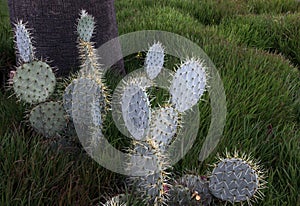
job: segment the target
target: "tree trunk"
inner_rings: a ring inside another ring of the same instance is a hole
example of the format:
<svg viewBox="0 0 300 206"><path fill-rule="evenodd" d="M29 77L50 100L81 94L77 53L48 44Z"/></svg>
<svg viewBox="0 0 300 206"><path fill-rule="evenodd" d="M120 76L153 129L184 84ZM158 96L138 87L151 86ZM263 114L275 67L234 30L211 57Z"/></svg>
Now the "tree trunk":
<svg viewBox="0 0 300 206"><path fill-rule="evenodd" d="M114 6L114 0L51 0L47 1L43 0L8 0L8 4L10 13L10 17L11 23L15 23L16 21L21 19L25 22L28 22L28 27L33 28L32 35L34 39L34 45L36 48L36 56L39 58L44 58L52 60L51 65L58 68L58 75L60 76L68 74L72 68L76 68L79 66L78 55L78 51L76 47L77 34L76 33L76 25L80 10L84 8L87 12L95 17L96 25L95 36L91 39L96 43L95 47L97 48L109 40L118 36L115 11ZM125 74L123 62L121 59L117 64L116 63L113 68L121 74ZM121 54L120 45L116 45L114 53Z"/></svg>

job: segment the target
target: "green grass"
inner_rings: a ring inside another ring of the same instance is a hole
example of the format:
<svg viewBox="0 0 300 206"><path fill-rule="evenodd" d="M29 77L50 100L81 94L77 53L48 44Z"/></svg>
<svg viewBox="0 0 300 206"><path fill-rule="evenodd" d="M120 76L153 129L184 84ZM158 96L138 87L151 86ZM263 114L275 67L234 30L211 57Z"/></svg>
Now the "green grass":
<svg viewBox="0 0 300 206"><path fill-rule="evenodd" d="M236 149L240 152L251 153L254 158L259 160L267 172L268 189L264 190L266 198L255 205L296 206L300 200L300 100L299 49L299 3L293 0L244 1L240 0L218 1L182 1L178 0L162 1L139 0L141 1L121 0L116 2L117 19L120 34L141 30L154 29L173 32L189 38L203 49L215 64L223 81L227 100L227 118L223 138L213 153L201 164L197 159L210 123L210 102L209 95L205 95L204 100L200 105L201 117L197 140L193 147L179 163L174 166L174 173L180 174L187 170L193 170L203 175L215 161L215 154L222 153L226 150L232 152ZM94 205L105 197L119 193L118 189L124 177L106 170L98 165L83 152L72 154L56 153L49 150L49 144L40 136L29 130L22 114L27 108L20 103L16 103L13 97L8 99L9 93L0 96L0 160L0 201L0 205ZM119 148L129 143L125 140L117 143L115 137L119 136L117 129L112 125L106 130L110 141ZM125 59L127 72L140 67L143 63L143 58L137 58L133 55ZM168 56L166 66L170 68L179 60ZM11 46L10 40L4 38L4 44L0 44L0 50ZM113 89L118 81L114 77L109 82ZM9 31L7 29L0 32L0 36ZM0 67L6 64L0 62Z"/></svg>

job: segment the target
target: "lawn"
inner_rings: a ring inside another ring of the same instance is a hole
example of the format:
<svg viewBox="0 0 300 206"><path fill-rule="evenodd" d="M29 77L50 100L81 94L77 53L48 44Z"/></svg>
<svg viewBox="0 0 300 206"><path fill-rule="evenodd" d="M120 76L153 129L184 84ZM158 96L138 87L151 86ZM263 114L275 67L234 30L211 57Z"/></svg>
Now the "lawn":
<svg viewBox="0 0 300 206"><path fill-rule="evenodd" d="M251 154L266 171L267 189L263 190L265 198L254 205L267 206L295 206L300 205L300 58L300 2L293 0L229 0L225 1L193 0L159 0L155 1L145 0L134 1L130 0L115 0L119 34L142 30L162 30L172 32L183 36L198 44L213 61L223 81L227 100L227 119L222 139L212 154L203 162L198 161L199 152L210 123L209 95L204 97L205 101L200 103L201 119L197 140L186 156L174 166L175 174L181 174L188 170L205 175L207 170L211 170L210 165L216 161L216 153L224 154L225 150L232 152L236 150L242 153ZM106 197L116 195L124 190L123 182L126 177L109 171L100 166L83 151L54 152L50 148L49 141L31 130L25 115L30 108L11 97L11 91L0 91L0 205L96 205ZM6 4L1 0L0 9L0 72L14 64L13 47ZM143 58L138 58L133 55L125 59L127 72L143 64ZM114 126L108 129L108 138L117 147L122 147L127 141L116 142L116 138L119 134ZM173 58L168 56L167 67L177 61Z"/></svg>

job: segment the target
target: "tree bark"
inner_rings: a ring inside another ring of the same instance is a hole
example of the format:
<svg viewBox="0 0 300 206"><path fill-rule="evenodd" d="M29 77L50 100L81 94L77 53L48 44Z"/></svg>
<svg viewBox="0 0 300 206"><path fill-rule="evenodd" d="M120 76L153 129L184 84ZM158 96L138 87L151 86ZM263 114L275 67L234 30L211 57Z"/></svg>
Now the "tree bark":
<svg viewBox="0 0 300 206"><path fill-rule="evenodd" d="M10 17L11 23L15 23L16 21L21 19L25 22L28 22L28 27L33 28L32 35L34 39L34 45L36 48L36 56L39 58L45 58L51 60L53 60L50 65L58 68L58 75L60 76L67 75L72 68L78 68L79 64L78 57L78 51L76 45L77 38L76 29L76 25L80 10L84 8L87 12L95 17L96 25L95 34L92 40L96 43L95 47L97 48L111 39L115 38L118 34L116 18L114 6L114 0L51 0L47 1L43 0L8 0L8 4L10 13ZM121 74L125 74L123 60L121 60L116 64L114 65L114 69ZM116 45L113 52L117 54L121 54L120 45Z"/></svg>

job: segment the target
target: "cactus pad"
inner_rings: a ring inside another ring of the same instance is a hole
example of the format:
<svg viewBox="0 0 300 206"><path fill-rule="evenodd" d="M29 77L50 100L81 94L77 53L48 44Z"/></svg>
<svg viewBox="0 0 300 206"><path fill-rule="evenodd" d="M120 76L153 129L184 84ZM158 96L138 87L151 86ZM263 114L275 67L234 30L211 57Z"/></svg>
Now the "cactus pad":
<svg viewBox="0 0 300 206"><path fill-rule="evenodd" d="M34 49L32 45L31 36L30 38L30 33L26 27L25 24L22 23L22 21L20 21L16 24L15 25L15 37L16 49L18 53L21 60L26 63L30 62L34 60Z"/></svg>
<svg viewBox="0 0 300 206"><path fill-rule="evenodd" d="M125 124L128 130L133 137L137 140L141 140L144 136L149 126L150 115L150 105L147 94L142 88L137 85L128 85L125 89L123 94L122 97L122 113Z"/></svg>
<svg viewBox="0 0 300 206"><path fill-rule="evenodd" d="M170 144L173 138L177 131L178 127L179 115L175 109L169 106L165 106L158 109L156 109L152 114L152 116L150 126L150 136L151 138L154 142L161 150L161 151L165 151L166 147Z"/></svg>
<svg viewBox="0 0 300 206"><path fill-rule="evenodd" d="M77 28L77 32L79 36L80 39L86 42L90 42L92 36L94 31L95 25L94 17L90 15L84 10L82 10L80 14L80 19L79 17Z"/></svg>
<svg viewBox="0 0 300 206"><path fill-rule="evenodd" d="M33 128L38 132L42 134L46 137L53 137L64 129L66 125L66 120L64 115L65 115L63 107L60 103L56 102L46 102L40 104L31 110L29 120Z"/></svg>
<svg viewBox="0 0 300 206"><path fill-rule="evenodd" d="M163 66L164 62L164 49L161 44L162 43L154 43L149 49L147 53L145 63L145 67L148 78L152 80L153 79L159 74Z"/></svg>
<svg viewBox="0 0 300 206"><path fill-rule="evenodd" d="M210 205L210 204L212 201L212 195L210 194L208 181L207 180L205 177L203 177L196 175L187 174L182 177L181 178L179 181L180 184L190 189L192 200L193 198L196 200L200 203L204 206Z"/></svg>
<svg viewBox="0 0 300 206"><path fill-rule="evenodd" d="M204 92L206 88L206 83L207 79L206 75L205 68L202 62L193 59L189 59L181 65L179 69L177 70L171 83L170 91L171 97L171 102L179 112L183 112L189 109L197 103Z"/></svg>
<svg viewBox="0 0 300 206"><path fill-rule="evenodd" d="M236 158L227 158L218 163L214 169L211 175L209 182L209 188L212 194L216 197L224 201L227 201L232 203L237 202L247 201L254 196L256 192L259 188L259 176L257 171L248 164L248 162L242 159Z"/></svg>
<svg viewBox="0 0 300 206"><path fill-rule="evenodd" d="M17 68L16 74L13 79L13 87L16 94L20 99L28 103L39 103L45 101L50 95L54 90L56 82L55 76L50 66L42 61L32 61L34 62L27 63L22 65Z"/></svg>

